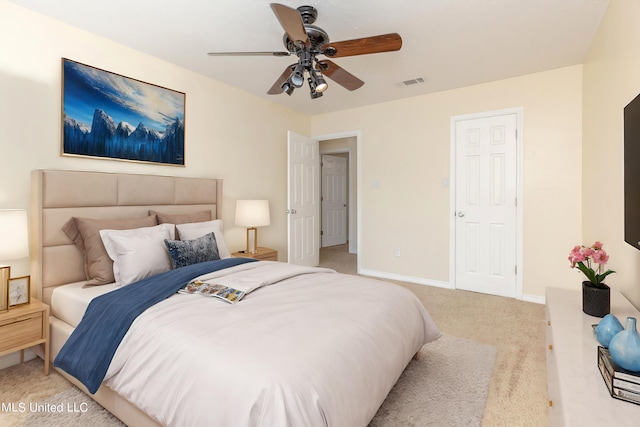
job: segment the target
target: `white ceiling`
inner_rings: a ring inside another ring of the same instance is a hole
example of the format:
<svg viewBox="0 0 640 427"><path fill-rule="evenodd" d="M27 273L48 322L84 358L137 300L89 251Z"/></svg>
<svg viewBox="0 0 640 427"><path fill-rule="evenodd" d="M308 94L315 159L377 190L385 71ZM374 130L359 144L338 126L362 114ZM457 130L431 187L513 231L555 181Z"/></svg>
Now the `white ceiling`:
<svg viewBox="0 0 640 427"><path fill-rule="evenodd" d="M266 0L119 0L99 1L77 0L9 0L14 3L133 48L302 112L317 114L445 90L582 63L608 4L607 0L279 0L283 4L294 8L302 5L313 5L319 13L316 25L324 29L333 42L394 32L403 36L402 50L395 52L332 59L333 61L365 82L362 88L351 92L332 82L322 98L311 100L306 84L291 95L266 95L267 91L288 65L297 61L296 57L211 57L206 54L211 51L286 51L282 43L283 31ZM421 77L425 83L406 86L400 82Z"/></svg>

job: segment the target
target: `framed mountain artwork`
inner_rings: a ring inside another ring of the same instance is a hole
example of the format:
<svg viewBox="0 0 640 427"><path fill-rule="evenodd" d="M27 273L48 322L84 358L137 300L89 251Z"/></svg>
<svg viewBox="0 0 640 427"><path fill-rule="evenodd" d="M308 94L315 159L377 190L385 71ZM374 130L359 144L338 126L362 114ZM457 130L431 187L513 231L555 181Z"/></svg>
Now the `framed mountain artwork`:
<svg viewBox="0 0 640 427"><path fill-rule="evenodd" d="M177 166L185 166L185 93L176 91L103 70L64 58L62 62L62 105L62 155L100 158L116 160L156 163Z"/></svg>

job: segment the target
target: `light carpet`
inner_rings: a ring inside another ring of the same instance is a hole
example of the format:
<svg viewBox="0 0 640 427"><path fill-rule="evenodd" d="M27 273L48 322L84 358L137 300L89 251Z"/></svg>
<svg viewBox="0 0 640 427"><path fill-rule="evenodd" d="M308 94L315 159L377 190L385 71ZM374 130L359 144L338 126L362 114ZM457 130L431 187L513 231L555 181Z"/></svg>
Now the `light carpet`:
<svg viewBox="0 0 640 427"><path fill-rule="evenodd" d="M0 404L0 426L7 427L13 427L26 426L30 427L85 426L99 427L108 426L124 426L121 422L51 368L49 376L44 376L42 359L37 358L20 365L16 365L0 371Z"/></svg>
<svg viewBox="0 0 640 427"><path fill-rule="evenodd" d="M418 360L412 360L371 422L370 427L423 426L480 426L497 352L496 347L444 334L440 339L423 347ZM66 426L122 426L123 424L82 392L63 378L54 369L47 378L42 373L42 360L37 359L0 371L0 401L5 405L0 412L0 425L7 427L37 426L41 427ZM10 411L8 404L12 404L14 410Z"/></svg>
<svg viewBox="0 0 640 427"><path fill-rule="evenodd" d="M546 364L546 326L544 305L504 297L390 280L412 291L422 302L443 333L498 347L498 352L483 417L482 427L509 427L518 426L549 427ZM348 244L327 248L322 248L320 254L322 267L333 268L342 273L357 274L357 255L348 252Z"/></svg>

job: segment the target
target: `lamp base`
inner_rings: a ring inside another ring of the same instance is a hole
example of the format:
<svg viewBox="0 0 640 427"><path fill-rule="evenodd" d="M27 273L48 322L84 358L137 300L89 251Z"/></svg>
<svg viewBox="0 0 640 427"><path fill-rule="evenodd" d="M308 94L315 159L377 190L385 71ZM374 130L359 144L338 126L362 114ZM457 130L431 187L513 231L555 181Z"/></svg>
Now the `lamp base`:
<svg viewBox="0 0 640 427"><path fill-rule="evenodd" d="M258 249L257 240L257 231L258 231L256 227L249 227L247 229L246 248L246 252L249 253L257 253L257 247Z"/></svg>

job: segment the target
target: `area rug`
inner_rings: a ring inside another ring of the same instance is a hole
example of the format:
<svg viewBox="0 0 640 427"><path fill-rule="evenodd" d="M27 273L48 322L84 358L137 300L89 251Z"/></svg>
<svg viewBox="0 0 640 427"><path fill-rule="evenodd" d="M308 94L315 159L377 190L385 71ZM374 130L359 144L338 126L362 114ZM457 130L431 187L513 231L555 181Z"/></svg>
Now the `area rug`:
<svg viewBox="0 0 640 427"><path fill-rule="evenodd" d="M480 426L497 351L495 347L443 334L440 339L423 347L418 360L412 360L368 427L427 426ZM81 426L101 427L124 426L121 422L54 371L47 377L42 376L42 362L38 359L0 371L0 401L4 402L0 415L0 424L4 427L46 427L63 426L68 427Z"/></svg>
<svg viewBox="0 0 640 427"><path fill-rule="evenodd" d="M493 369L497 353L497 347L443 334L437 341L425 345L421 351L419 359L411 361L368 427L384 427L401 426L406 427L443 426L480 426L486 402Z"/></svg>

